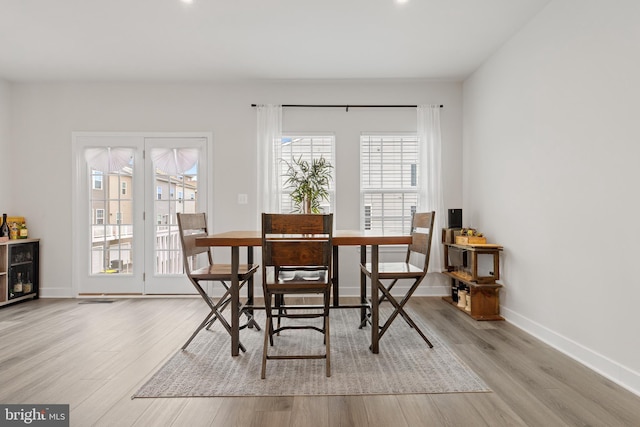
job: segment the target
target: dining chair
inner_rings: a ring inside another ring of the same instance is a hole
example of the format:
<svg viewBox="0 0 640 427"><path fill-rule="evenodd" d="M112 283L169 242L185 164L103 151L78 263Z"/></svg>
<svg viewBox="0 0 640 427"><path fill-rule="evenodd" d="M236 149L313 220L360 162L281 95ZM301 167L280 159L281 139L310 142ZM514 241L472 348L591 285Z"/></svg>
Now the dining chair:
<svg viewBox="0 0 640 427"><path fill-rule="evenodd" d="M302 359L325 359L326 377L331 376L329 308L331 285L332 239L333 231L333 214L276 214L262 213L262 269L266 316L261 378L265 379L267 360ZM279 335L283 330L308 329L320 332L324 337L324 352L320 354L269 354L269 347L274 345L274 335ZM301 296L307 294L323 294L323 305L281 305L285 295L293 295ZM322 317L322 326L317 326L309 322L293 321L289 319L312 319ZM284 320L274 327L274 318Z"/></svg>
<svg viewBox="0 0 640 427"><path fill-rule="evenodd" d="M231 328L228 321L224 317L222 313L230 301L230 283L232 276L231 264L224 264L214 263L211 248L196 246L196 238L208 236L206 213L178 213L177 218L180 239L183 256L184 271L198 293L211 310L183 346L183 351L205 326L208 330L217 319L230 334ZM241 289L260 267L256 264L239 264L238 278ZM219 282L222 286L224 291L222 296L216 301L204 290L200 282L205 281ZM248 326L255 327L258 331L262 330L255 321L251 311L241 303L238 316L244 315L248 318L246 323L240 326L241 330ZM244 353L247 349L240 343L240 348ZM198 267L201 261L205 265ZM232 316L237 314L231 313Z"/></svg>
<svg viewBox="0 0 640 427"><path fill-rule="evenodd" d="M429 264L435 212L413 213L411 227L412 243L408 245L405 262L378 262L378 282L377 287L379 293L372 294L371 298L378 298L379 304L386 300L392 304L394 310L380 328L379 340L399 314L422 337L429 347L433 347L431 342L415 323L404 308L410 298L426 276ZM391 292L395 285L402 279L414 280L403 296L399 297L394 296ZM371 280L372 272L371 263L360 264L361 272ZM369 320L370 312L368 317L364 319L362 326Z"/></svg>

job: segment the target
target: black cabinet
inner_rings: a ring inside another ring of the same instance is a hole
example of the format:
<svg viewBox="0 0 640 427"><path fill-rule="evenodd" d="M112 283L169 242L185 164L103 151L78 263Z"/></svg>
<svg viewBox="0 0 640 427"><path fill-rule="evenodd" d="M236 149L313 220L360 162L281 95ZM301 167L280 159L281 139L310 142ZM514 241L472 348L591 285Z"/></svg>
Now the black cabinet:
<svg viewBox="0 0 640 427"><path fill-rule="evenodd" d="M0 244L0 306L1 306L25 300L38 298L39 284L39 239L21 239L19 240L11 240Z"/></svg>

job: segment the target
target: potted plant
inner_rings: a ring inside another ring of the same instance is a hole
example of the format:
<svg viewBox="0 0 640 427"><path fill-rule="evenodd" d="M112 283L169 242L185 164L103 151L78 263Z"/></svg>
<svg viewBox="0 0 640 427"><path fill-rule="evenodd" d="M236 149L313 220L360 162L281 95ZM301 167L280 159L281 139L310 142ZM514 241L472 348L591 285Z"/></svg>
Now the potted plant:
<svg viewBox="0 0 640 427"><path fill-rule="evenodd" d="M332 165L322 156L309 162L301 157L295 159L290 163L285 161L288 167L286 174L285 188L292 189L290 194L295 207L295 212L308 213L321 213L320 204L323 199L329 201L329 184L332 179L331 173Z"/></svg>

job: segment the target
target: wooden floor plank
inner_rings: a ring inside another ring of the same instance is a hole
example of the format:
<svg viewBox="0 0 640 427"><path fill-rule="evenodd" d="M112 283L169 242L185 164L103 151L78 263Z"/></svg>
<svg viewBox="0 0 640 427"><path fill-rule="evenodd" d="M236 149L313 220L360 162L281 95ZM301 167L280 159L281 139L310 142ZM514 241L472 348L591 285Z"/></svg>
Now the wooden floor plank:
<svg viewBox="0 0 640 427"><path fill-rule="evenodd" d="M294 398L291 410L292 414L289 425L291 427L302 427L325 426L329 425L329 396L300 396Z"/></svg>
<svg viewBox="0 0 640 427"><path fill-rule="evenodd" d="M360 396L331 396L328 398L329 412L329 422L327 425L331 427L348 427L367 426L367 412L364 402L366 397Z"/></svg>
<svg viewBox="0 0 640 427"><path fill-rule="evenodd" d="M198 398L196 399L185 399L185 404L172 423L172 427L197 426L206 426L211 425L222 405L223 400L219 398ZM161 403L164 400L158 399Z"/></svg>
<svg viewBox="0 0 640 427"><path fill-rule="evenodd" d="M409 426L430 425L444 425L446 421L439 409L437 404L435 403L430 395L422 394L414 394L410 395L397 396L404 418Z"/></svg>
<svg viewBox="0 0 640 427"><path fill-rule="evenodd" d="M472 399L466 394L435 394L430 397L438 409L444 420L440 425L447 426L463 426L488 427L493 426L484 419L480 413L471 402Z"/></svg>
<svg viewBox="0 0 640 427"><path fill-rule="evenodd" d="M380 395L376 396L368 396L364 400L367 416L367 426L376 427L394 426L395 427L410 427L402 412L400 404L395 395Z"/></svg>

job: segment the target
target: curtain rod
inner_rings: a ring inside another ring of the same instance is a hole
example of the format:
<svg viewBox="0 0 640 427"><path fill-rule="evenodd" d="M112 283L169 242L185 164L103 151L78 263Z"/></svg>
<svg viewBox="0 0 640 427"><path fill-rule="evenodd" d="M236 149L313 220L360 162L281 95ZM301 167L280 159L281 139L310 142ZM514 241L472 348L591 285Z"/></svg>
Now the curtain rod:
<svg viewBox="0 0 640 427"><path fill-rule="evenodd" d="M306 104L283 104L282 107L305 108L345 108L348 113L349 108L417 108L417 105L377 105L373 104L357 105L328 105ZM257 107L257 104L251 104L252 107ZM440 109L444 107L444 105L439 105Z"/></svg>

